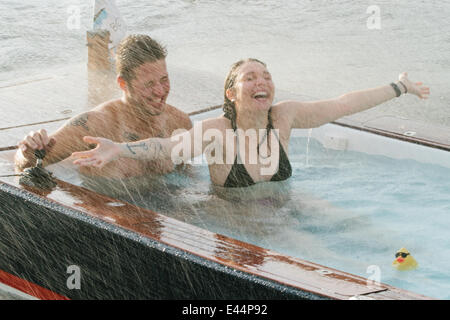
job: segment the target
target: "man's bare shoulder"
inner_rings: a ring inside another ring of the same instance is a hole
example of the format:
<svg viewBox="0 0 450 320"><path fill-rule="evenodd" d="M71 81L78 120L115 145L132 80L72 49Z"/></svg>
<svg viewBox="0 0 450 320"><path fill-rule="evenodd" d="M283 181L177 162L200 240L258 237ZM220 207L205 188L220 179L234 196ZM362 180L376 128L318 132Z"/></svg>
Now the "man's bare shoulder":
<svg viewBox="0 0 450 320"><path fill-rule="evenodd" d="M170 113L172 116L176 116L180 117L189 118L189 115L181 110L171 105L167 104L166 106L167 106L166 112Z"/></svg>
<svg viewBox="0 0 450 320"><path fill-rule="evenodd" d="M93 115L93 116L112 117L116 116L119 113L124 109L124 102L120 99L113 99L115 100L110 100L103 103L90 110L89 113Z"/></svg>
<svg viewBox="0 0 450 320"><path fill-rule="evenodd" d="M189 129L192 127L192 123L188 114L177 108L168 104L167 103L166 111L170 118L177 127L182 128Z"/></svg>
<svg viewBox="0 0 450 320"><path fill-rule="evenodd" d="M63 127L62 127L57 131L61 132L62 131L67 132L67 130L71 128L76 129L84 129L85 132L91 132L92 129L100 127L106 123L111 123L116 117L118 108L120 108L120 101L116 100L112 100L101 104L97 106L90 110L81 113L74 116L67 121Z"/></svg>
<svg viewBox="0 0 450 320"><path fill-rule="evenodd" d="M96 122L99 121L104 122L108 122L116 120L121 113L124 108L124 104L121 99L116 99L107 101L82 114L89 116L91 120Z"/></svg>

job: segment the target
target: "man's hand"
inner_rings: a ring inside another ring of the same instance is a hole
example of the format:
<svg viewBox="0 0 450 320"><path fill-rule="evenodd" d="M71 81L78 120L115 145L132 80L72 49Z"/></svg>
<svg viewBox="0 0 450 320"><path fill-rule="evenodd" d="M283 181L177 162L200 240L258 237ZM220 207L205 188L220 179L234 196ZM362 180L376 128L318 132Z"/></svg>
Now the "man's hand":
<svg viewBox="0 0 450 320"><path fill-rule="evenodd" d="M97 145L94 149L82 152L75 152L71 154L75 159L74 164L81 166L90 166L94 167L101 168L108 163L117 159L120 157L121 151L120 144L105 138L85 136L83 139L86 143L97 144Z"/></svg>
<svg viewBox="0 0 450 320"><path fill-rule="evenodd" d="M42 129L36 132L31 132L26 136L25 136L23 140L18 143L18 147L22 152L23 157L31 162L35 158L34 151L37 150L44 150L48 153L53 147L56 143L56 140L53 138L49 138L47 133L45 129Z"/></svg>

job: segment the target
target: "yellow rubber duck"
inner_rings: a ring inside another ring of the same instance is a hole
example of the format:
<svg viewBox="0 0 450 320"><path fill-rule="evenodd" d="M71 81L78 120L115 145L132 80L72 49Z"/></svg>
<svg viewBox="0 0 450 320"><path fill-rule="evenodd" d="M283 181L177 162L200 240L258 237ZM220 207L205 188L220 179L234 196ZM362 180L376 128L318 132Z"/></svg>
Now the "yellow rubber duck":
<svg viewBox="0 0 450 320"><path fill-rule="evenodd" d="M395 255L395 259L392 264L392 266L401 271L410 270L417 268L418 264L417 262L412 256L407 249L403 248L400 248Z"/></svg>

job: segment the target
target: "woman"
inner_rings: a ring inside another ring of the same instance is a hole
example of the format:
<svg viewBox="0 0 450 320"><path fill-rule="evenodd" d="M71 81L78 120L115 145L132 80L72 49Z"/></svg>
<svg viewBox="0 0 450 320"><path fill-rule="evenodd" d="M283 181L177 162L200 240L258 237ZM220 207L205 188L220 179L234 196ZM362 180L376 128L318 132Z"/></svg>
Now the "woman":
<svg viewBox="0 0 450 320"><path fill-rule="evenodd" d="M314 128L348 115L368 109L406 93L414 94L423 100L429 96L429 89L420 82L413 83L407 77L407 73L400 74L398 82L375 88L348 93L333 99L309 102L285 101L272 105L275 89L269 72L264 63L256 59L246 59L238 62L233 65L225 81L224 104L224 115L203 121L190 130L174 135L170 138L153 138L130 143L115 143L105 138L84 137L87 143L98 144L94 150L72 153L76 159L74 163L83 166L101 167L109 162L122 157L151 160L169 158L175 163L193 158L205 152L208 161L210 176L214 185L229 187L246 187L260 182L285 180L291 176L292 170L287 154L288 144L292 128ZM180 140L184 142L184 152L180 155ZM209 143L213 136L213 143Z"/></svg>

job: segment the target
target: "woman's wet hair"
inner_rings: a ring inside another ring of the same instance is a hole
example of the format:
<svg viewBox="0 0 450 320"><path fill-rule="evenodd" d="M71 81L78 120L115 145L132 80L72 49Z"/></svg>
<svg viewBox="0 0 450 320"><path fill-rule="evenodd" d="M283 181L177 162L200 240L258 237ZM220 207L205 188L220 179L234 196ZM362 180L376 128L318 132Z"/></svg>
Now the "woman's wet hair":
<svg viewBox="0 0 450 320"><path fill-rule="evenodd" d="M239 67L248 62L257 62L261 64L266 67L265 63L257 59L253 58L248 58L239 61L233 64L226 78L224 86L224 102L223 106L224 116L230 120L233 129L236 130L237 126L236 125L236 112L235 103L229 99L226 94L226 90L233 88L236 82ZM272 123L271 115L269 111L269 125L273 124Z"/></svg>
<svg viewBox="0 0 450 320"><path fill-rule="evenodd" d="M149 36L141 34L129 35L120 42L116 54L116 68L117 74L121 77L129 84L135 77L135 70L144 63L153 62L166 58L167 54L166 48Z"/></svg>

